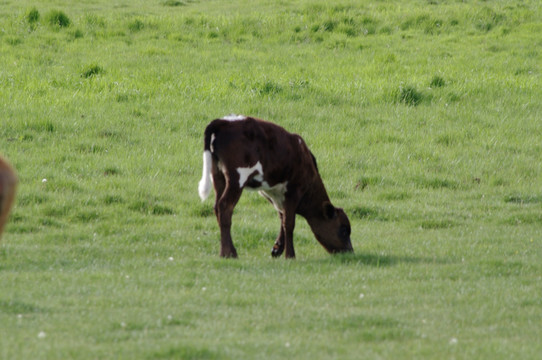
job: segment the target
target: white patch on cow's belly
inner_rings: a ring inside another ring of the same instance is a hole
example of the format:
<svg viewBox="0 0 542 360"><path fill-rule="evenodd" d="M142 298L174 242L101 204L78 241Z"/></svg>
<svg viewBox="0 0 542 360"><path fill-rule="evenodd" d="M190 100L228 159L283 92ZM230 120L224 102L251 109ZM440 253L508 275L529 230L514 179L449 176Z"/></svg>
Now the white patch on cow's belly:
<svg viewBox="0 0 542 360"><path fill-rule="evenodd" d="M259 189L259 194L266 198L272 202L276 210L282 213L284 209L285 196L287 189L287 181L283 182L284 183L279 183L271 187L264 181Z"/></svg>
<svg viewBox="0 0 542 360"><path fill-rule="evenodd" d="M271 201L277 211L283 213L284 207L285 195L287 191L287 181L270 186L264 179L263 169L261 163L258 161L253 167L241 167L236 169L239 175L239 185L242 189L250 178L255 181L260 183L261 185L257 187L246 187L246 189L259 192L259 194Z"/></svg>
<svg viewBox="0 0 542 360"><path fill-rule="evenodd" d="M233 121L239 121L247 119L247 117L243 115L229 114L231 115L229 115L222 117L222 120Z"/></svg>
<svg viewBox="0 0 542 360"><path fill-rule="evenodd" d="M254 180L261 182L263 181L263 171L261 163L259 161L254 165L255 166L242 168L243 167L237 168L237 171L239 175L239 185L241 189L245 184L251 175L255 173Z"/></svg>

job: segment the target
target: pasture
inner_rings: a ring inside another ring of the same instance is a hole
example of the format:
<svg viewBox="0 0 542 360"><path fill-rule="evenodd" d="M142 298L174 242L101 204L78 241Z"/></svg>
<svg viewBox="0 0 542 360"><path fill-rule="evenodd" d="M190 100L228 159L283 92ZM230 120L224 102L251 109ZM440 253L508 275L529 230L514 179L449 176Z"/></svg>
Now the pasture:
<svg viewBox="0 0 542 360"><path fill-rule="evenodd" d="M0 243L0 359L539 359L542 355L542 78L542 4L535 0L486 1L468 0L317 1L117 0L70 1L0 0L0 151L17 169L20 181L17 200ZM304 220L298 217L294 238L297 260L271 259L270 251L280 226L274 208L256 194L245 192L234 213L232 234L240 259L219 259L219 232L210 200L202 204L198 196L204 128L211 119L232 113L259 116L301 134L318 160L321 175L334 204L345 209L352 224L353 255L331 256L317 243Z"/></svg>

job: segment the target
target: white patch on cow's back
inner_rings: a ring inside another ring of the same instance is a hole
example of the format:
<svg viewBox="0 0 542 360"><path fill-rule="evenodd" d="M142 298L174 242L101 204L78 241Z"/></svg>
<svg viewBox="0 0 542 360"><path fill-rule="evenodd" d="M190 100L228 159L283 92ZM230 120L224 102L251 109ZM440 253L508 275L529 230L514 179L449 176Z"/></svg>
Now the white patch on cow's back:
<svg viewBox="0 0 542 360"><path fill-rule="evenodd" d="M279 183L271 187L265 182L262 183L262 187L259 191L259 194L271 201L276 210L282 213L284 211L284 207L285 195L287 190L287 186L288 182L286 180L285 182Z"/></svg>
<svg viewBox="0 0 542 360"><path fill-rule="evenodd" d="M250 167L241 167L237 168L237 171L239 175L239 185L241 189L245 184L250 176L251 175L255 172L256 172L254 179L258 181L263 181L263 171L261 163L258 161L254 166Z"/></svg>
<svg viewBox="0 0 542 360"><path fill-rule="evenodd" d="M221 119L223 120L232 121L239 121L246 120L247 118L247 117L243 115L230 114L230 115L225 116Z"/></svg>

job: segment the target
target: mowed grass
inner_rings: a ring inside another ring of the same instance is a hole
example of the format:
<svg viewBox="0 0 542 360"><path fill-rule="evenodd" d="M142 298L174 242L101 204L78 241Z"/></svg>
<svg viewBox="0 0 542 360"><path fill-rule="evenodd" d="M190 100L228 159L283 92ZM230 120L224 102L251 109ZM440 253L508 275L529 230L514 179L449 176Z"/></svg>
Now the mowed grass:
<svg viewBox="0 0 542 360"><path fill-rule="evenodd" d="M542 353L542 163L541 4L536 1L340 1L332 4L324 1L60 1L1 1L0 5L0 150L18 170L20 181L17 202L0 245L0 359L275 359L446 358L539 359ZM330 257L316 241L301 217L295 230L296 261L272 260L269 254L280 224L273 207L253 193L245 193L234 214L233 237L241 259L219 260L219 233L210 201L202 204L196 191L201 172L202 134L208 121L231 112L266 118L302 135L318 159L321 174L334 203L346 209L352 223L354 255Z"/></svg>

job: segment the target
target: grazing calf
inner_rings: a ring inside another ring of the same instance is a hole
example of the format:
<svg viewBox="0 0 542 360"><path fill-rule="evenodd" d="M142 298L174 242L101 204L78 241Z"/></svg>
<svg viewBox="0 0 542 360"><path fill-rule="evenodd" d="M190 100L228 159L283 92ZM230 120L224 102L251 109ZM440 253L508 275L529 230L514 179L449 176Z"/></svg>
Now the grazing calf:
<svg viewBox="0 0 542 360"><path fill-rule="evenodd" d="M256 118L241 116L229 116L212 121L206 128L204 136L203 173L199 186L199 194L203 202L207 198L211 190L211 181L214 186L216 197L214 208L221 232L221 247L220 256L225 257L238 257L231 236L231 222L233 211L241 195L244 188L255 190L270 201L278 212L281 222L280 232L272 250L272 257L278 257L286 250L285 257L294 258L293 232L295 225L296 214L303 216L310 226L316 238L327 251L332 253L353 251L350 239L351 228L348 218L343 210L332 205L318 171L315 158L301 137L288 132L280 126Z"/></svg>
<svg viewBox="0 0 542 360"><path fill-rule="evenodd" d="M0 155L0 238L2 233L3 229L8 217L8 215L14 200L17 181L15 172L7 162Z"/></svg>

